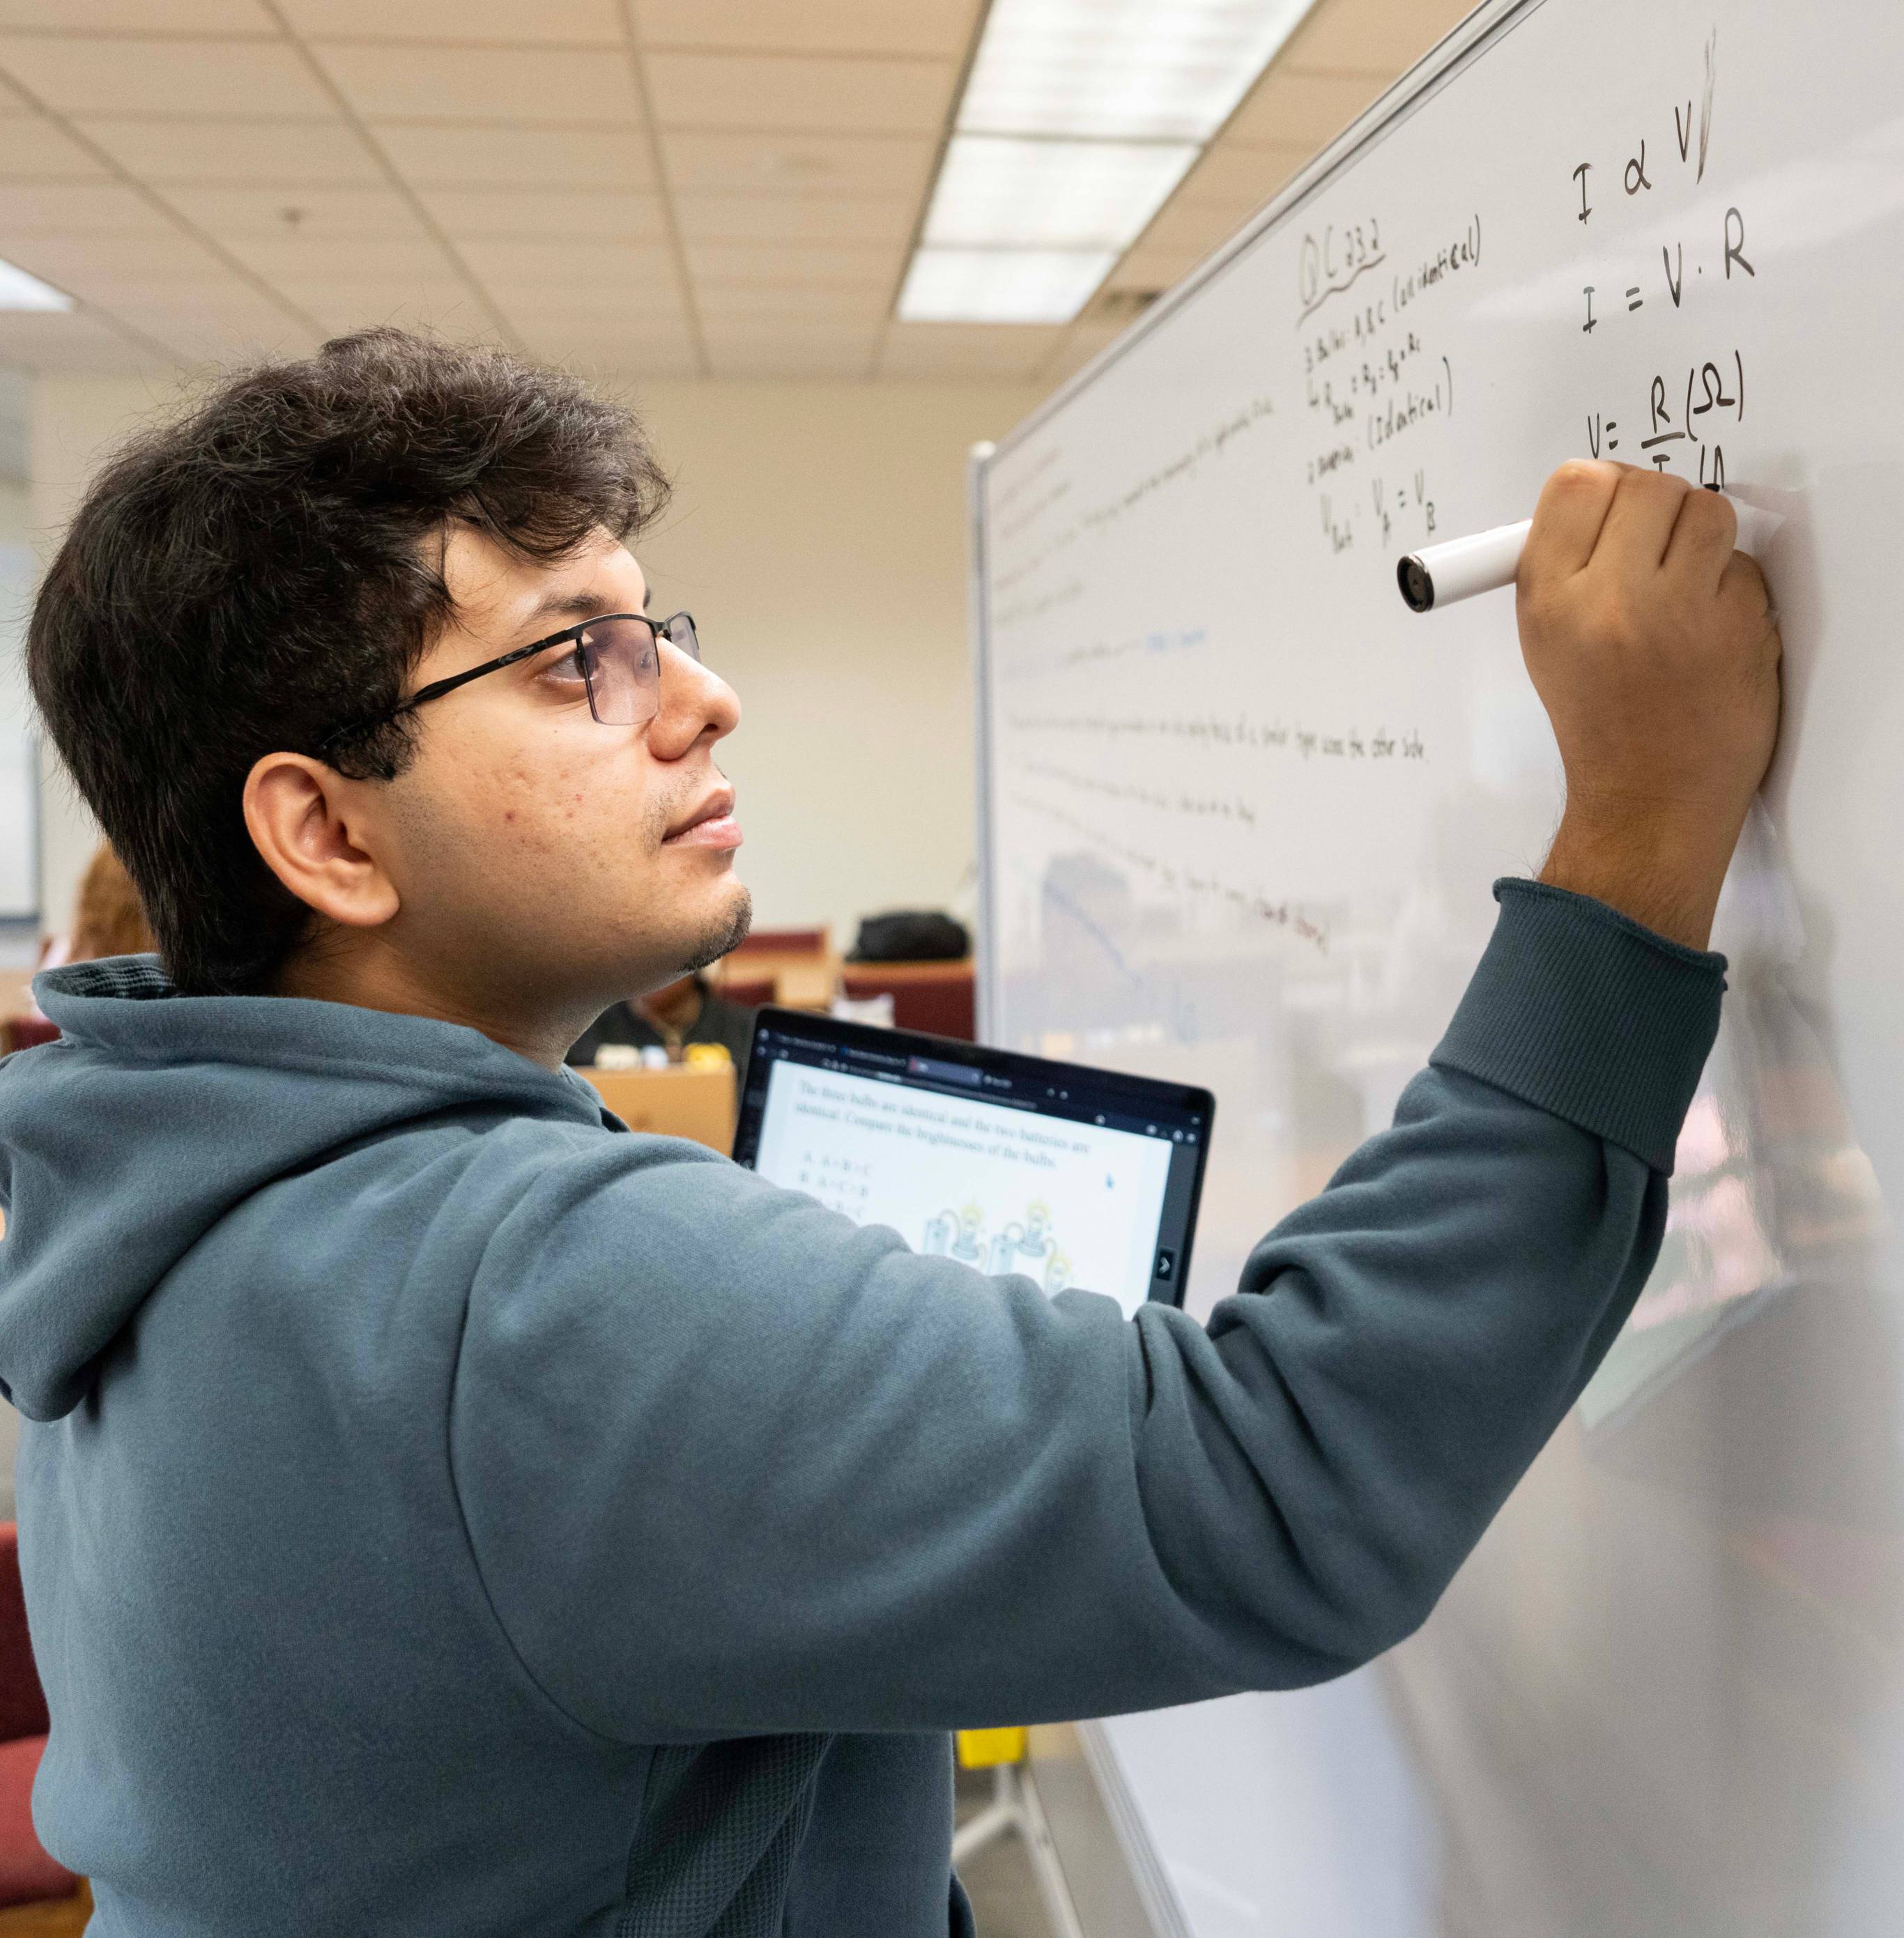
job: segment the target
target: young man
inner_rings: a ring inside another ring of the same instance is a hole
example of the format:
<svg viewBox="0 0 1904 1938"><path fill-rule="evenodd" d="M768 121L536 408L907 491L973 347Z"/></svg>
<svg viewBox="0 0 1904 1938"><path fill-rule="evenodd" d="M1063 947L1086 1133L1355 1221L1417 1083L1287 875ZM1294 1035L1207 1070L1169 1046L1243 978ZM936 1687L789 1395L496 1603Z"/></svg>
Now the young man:
<svg viewBox="0 0 1904 1938"><path fill-rule="evenodd" d="M1326 1192L1268 1235L1213 1323L980 1276L775 1188L694 1146L621 1134L561 1059L608 1003L711 960L746 925L733 797L714 761L739 710L681 618L653 623L630 539L652 513L661 485L632 421L565 379L380 331L238 378L111 465L84 502L36 605L31 677L56 743L141 889L161 955L57 971L41 988L65 1040L0 1068L0 1377L27 1417L18 1474L25 1578L53 1727L35 1803L47 1848L94 1882L102 1934L567 1933L915 1938L970 1928L949 1862L951 1727L1086 1715L1317 1681L1365 1661L1417 1626L1617 1331L1656 1253L1675 1135L1716 1025L1723 964L1702 952L1722 874L1776 732L1778 642L1723 502L1651 474L1571 466L1545 492L1521 582L1523 641L1567 764L1568 810L1541 883L1505 883L1497 934L1433 1063Z"/></svg>

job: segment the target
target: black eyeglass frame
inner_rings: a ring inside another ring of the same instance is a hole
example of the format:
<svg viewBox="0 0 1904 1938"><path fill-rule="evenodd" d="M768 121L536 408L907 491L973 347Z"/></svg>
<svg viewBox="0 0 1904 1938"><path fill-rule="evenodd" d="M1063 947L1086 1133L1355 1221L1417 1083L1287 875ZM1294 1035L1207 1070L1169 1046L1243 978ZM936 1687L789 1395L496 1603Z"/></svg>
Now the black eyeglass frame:
<svg viewBox="0 0 1904 1938"><path fill-rule="evenodd" d="M481 677L579 639L585 632L610 620L630 620L649 627L657 654L663 641L684 650L668 630L679 621L685 620L694 646L691 656L700 663L697 630L691 615L684 609L659 621L645 613L604 612L458 673L428 684L387 712L349 723L326 735L317 749L320 758L341 741L366 735ZM594 685L584 670L591 715L597 718Z"/></svg>

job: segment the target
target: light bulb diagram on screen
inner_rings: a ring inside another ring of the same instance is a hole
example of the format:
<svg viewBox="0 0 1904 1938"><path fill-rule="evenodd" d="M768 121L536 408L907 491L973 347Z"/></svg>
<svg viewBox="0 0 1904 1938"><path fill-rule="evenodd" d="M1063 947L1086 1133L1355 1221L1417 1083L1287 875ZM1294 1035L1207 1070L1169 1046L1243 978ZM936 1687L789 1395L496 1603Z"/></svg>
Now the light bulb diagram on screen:
<svg viewBox="0 0 1904 1938"><path fill-rule="evenodd" d="M1071 1260L1057 1245L1052 1232L1049 1205L1037 1199L1027 1204L1022 1217L1001 1223L988 1235L988 1221L983 1206L973 1198L957 1210L946 1209L926 1220L919 1249L925 1254L950 1256L979 1267L993 1277L1018 1272L1040 1280L1046 1293L1055 1293L1071 1283Z"/></svg>
<svg viewBox="0 0 1904 1938"><path fill-rule="evenodd" d="M945 1259L995 1277L1023 1277L1052 1296L1069 1287L1107 1293L1132 1309L1149 1297L1161 1199L1171 1162L1171 1143L1098 1123L1052 1120L983 1101L903 1089L855 1074L788 1065L769 1092L756 1166L763 1176L800 1191L859 1223L886 1226L921 1253Z"/></svg>

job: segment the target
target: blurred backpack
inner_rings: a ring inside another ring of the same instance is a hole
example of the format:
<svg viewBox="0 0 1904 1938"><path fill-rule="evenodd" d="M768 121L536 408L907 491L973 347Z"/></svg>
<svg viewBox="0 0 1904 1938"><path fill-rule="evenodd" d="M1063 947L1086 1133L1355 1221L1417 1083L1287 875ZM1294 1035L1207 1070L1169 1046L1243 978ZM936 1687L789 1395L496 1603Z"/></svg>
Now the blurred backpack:
<svg viewBox="0 0 1904 1938"><path fill-rule="evenodd" d="M964 925L942 912L898 911L868 917L862 920L849 961L869 962L961 960L970 953L970 938Z"/></svg>

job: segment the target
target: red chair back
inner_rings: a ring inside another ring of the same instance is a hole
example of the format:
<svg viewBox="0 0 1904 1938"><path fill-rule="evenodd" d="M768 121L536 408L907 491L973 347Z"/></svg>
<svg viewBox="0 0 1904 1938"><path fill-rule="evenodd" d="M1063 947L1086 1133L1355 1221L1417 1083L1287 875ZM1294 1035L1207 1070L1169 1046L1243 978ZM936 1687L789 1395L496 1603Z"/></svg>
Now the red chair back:
<svg viewBox="0 0 1904 1938"><path fill-rule="evenodd" d="M18 1557L17 1523L0 1521L0 1742L46 1734L49 1728L48 1711L31 1648Z"/></svg>
<svg viewBox="0 0 1904 1938"><path fill-rule="evenodd" d="M749 933L730 953L730 956L767 954L824 954L828 946L830 931L824 926L811 928L755 930Z"/></svg>
<svg viewBox="0 0 1904 1938"><path fill-rule="evenodd" d="M855 1001L889 993L894 1002L894 1022L897 1027L969 1041L975 1039L975 982L972 967L968 964L949 964L943 969L925 964L894 965L890 972L872 965L847 965L842 972L844 994Z"/></svg>
<svg viewBox="0 0 1904 1938"><path fill-rule="evenodd" d="M777 979L771 974L760 975L730 975L719 985L719 994L727 1001L741 1007L758 1007L775 1001Z"/></svg>

